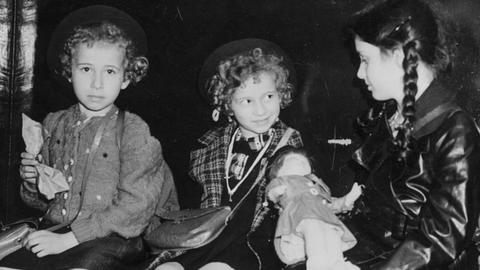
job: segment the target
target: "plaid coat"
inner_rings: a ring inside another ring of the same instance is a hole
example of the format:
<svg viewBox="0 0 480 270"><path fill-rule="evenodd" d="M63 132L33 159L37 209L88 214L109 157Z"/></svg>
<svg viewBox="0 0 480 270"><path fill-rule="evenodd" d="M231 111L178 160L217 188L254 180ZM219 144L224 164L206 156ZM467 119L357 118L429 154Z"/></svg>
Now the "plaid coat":
<svg viewBox="0 0 480 270"><path fill-rule="evenodd" d="M191 177L202 185L203 189L201 208L215 207L221 205L222 191L222 187L225 177L225 165L229 143L238 125L235 121L226 126L210 130L206 133L198 140L200 147L190 152L190 169L189 173ZM264 177L259 183L255 215L251 226L250 233L254 231L261 223L265 216L268 212L268 208L261 206L265 199L265 190L268 183ZM275 132L271 143L264 156L270 158L282 137L288 128L283 122L279 121L273 125ZM163 263L176 257L185 252L181 251L163 250L149 266L146 270L152 270ZM303 144L299 132L295 130L292 134L287 143L295 147L301 147ZM259 164L267 164L263 162Z"/></svg>
<svg viewBox="0 0 480 270"><path fill-rule="evenodd" d="M190 154L190 176L196 181L200 183L203 188L202 202L200 207L204 208L220 206L221 204L222 193L225 176L225 165L229 144L234 132L239 125L234 122L224 127L210 130L199 139L201 146L199 149L193 150ZM250 231L254 231L260 224L268 210L261 205L265 200L265 188L267 184L267 180L264 176L259 183L259 188L257 194L257 200L254 219ZM273 155L278 143L288 127L283 122L279 121L273 125L274 131L274 136L272 142L266 152L264 157L269 158ZM295 130L289 139L287 144L297 147L303 146L302 140L299 132ZM267 166L265 162L262 162L263 166Z"/></svg>

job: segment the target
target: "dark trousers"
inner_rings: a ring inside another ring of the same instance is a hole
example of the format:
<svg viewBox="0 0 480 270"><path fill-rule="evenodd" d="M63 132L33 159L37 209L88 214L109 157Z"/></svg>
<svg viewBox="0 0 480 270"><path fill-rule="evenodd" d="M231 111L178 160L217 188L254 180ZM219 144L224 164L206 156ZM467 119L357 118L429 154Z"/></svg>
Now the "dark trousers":
<svg viewBox="0 0 480 270"><path fill-rule="evenodd" d="M62 253L39 258L33 253L23 248L11 254L0 261L0 266L24 269L41 270L53 270L77 268L81 268L90 270L127 269L132 269L128 267L135 264L146 258L143 243L140 237L128 239L123 238L117 235L111 235L106 237L84 242Z"/></svg>

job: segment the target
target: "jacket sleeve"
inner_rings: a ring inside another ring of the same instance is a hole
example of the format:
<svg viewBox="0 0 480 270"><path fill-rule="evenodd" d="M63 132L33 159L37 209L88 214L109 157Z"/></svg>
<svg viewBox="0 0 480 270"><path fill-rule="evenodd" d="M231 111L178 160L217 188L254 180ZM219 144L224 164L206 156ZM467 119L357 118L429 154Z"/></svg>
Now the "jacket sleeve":
<svg viewBox="0 0 480 270"><path fill-rule="evenodd" d="M480 139L477 129L473 121L464 113L456 113L447 119L445 123L439 127L438 138L431 141L433 149L432 171L428 172L432 178L432 186L425 204L422 208L420 215L420 226L403 242L390 259L381 269L423 269L427 266L432 269L451 264L469 244L479 215L478 184L480 157L479 143Z"/></svg>
<svg viewBox="0 0 480 270"><path fill-rule="evenodd" d="M20 187L20 197L24 203L30 207L43 211L46 211L48 207L48 201L38 190L37 186L35 185L24 182ZM52 129L57 122L59 117L64 113L62 111L55 113L49 113L43 122L43 135L42 133L44 139L41 151L41 154L43 158L42 162L48 165L48 147L50 139L50 136Z"/></svg>
<svg viewBox="0 0 480 270"><path fill-rule="evenodd" d="M161 146L158 140L151 136L148 126L138 116L134 116L137 121L128 121L126 116L120 156L121 163L119 182L117 188L117 193L110 205L104 209L95 211L87 217L74 221L71 228L78 241L82 242L116 233L126 238L136 237L142 233L154 216L155 212L160 213L174 209L178 209L177 195L171 172L163 157Z"/></svg>

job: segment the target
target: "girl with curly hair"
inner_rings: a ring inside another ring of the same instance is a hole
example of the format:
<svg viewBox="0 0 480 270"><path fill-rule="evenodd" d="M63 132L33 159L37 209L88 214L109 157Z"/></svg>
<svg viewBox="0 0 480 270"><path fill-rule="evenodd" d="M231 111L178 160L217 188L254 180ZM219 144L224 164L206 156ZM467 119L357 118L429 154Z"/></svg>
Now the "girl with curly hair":
<svg viewBox="0 0 480 270"><path fill-rule="evenodd" d="M132 113L119 111L114 103L120 92L143 78L148 67L148 62L144 56L146 52L146 37L140 25L126 13L112 7L98 5L79 9L68 15L59 25L52 36L49 51L49 65L72 84L78 103L65 110L50 113L43 122L44 138L41 155L22 153L20 172L22 178L21 197L26 204L45 212L38 229L30 233L23 241L23 248L5 258L0 265L24 269L131 269L131 265L145 258L145 251L140 234L147 228L155 214L179 208L171 171L163 158L160 142L151 135L147 124L139 117ZM51 197L42 192L39 187L42 181L37 170L39 163L48 167L67 182L68 190L57 192Z"/></svg>
<svg viewBox="0 0 480 270"><path fill-rule="evenodd" d="M266 203L265 187L268 183L265 176L266 160L272 156L281 138L288 128L278 117L281 109L290 104L293 88L289 75L294 69L287 69L288 63L285 55L274 43L257 39L246 39L231 42L219 48L206 60L200 77L208 78L204 90L214 108L213 119L218 120L222 115L226 118L225 125L210 130L198 140L199 146L190 153L190 176L204 188L200 207L204 208L228 205L234 208L247 192L248 195L219 237L206 246L193 250L157 267L156 270L173 269L281 269L281 263L275 254L273 240L277 216L272 206ZM295 147L302 146L300 134L295 130L286 143ZM248 192L253 187L252 192Z"/></svg>

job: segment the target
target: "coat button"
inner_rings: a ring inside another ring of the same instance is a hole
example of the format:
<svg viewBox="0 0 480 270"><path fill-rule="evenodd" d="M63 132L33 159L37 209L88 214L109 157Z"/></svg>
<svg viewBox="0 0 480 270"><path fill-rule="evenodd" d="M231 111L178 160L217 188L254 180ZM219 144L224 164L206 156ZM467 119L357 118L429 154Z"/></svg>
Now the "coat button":
<svg viewBox="0 0 480 270"><path fill-rule="evenodd" d="M61 211L61 213L64 217L67 213L67 211L64 207Z"/></svg>

